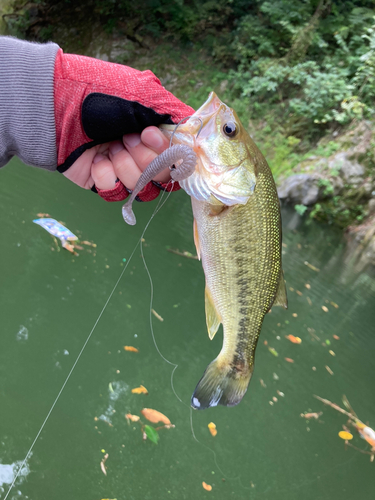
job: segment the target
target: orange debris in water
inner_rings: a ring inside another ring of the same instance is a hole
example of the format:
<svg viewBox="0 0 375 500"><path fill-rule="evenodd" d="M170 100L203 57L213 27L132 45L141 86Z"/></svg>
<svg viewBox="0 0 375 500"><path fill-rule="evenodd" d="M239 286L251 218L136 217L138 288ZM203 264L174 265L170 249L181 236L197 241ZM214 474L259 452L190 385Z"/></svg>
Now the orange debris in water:
<svg viewBox="0 0 375 500"><path fill-rule="evenodd" d="M290 363L294 363L294 360L290 358L286 357L285 356L285 360Z"/></svg>
<svg viewBox="0 0 375 500"><path fill-rule="evenodd" d="M215 437L217 435L217 431L216 426L213 422L211 422L208 424L208 428L212 436Z"/></svg>
<svg viewBox="0 0 375 500"><path fill-rule="evenodd" d="M140 420L140 417L136 415L133 415L129 413L125 415L125 417L128 421L129 423L129 421L136 422Z"/></svg>
<svg viewBox="0 0 375 500"><path fill-rule="evenodd" d="M291 334L285 337L291 342L297 344L301 344L302 341L301 338L293 336L294 335L291 335Z"/></svg>
<svg viewBox="0 0 375 500"><path fill-rule="evenodd" d="M140 351L136 348L132 346L124 346L124 350L127 351L134 352L138 352Z"/></svg>
<svg viewBox="0 0 375 500"><path fill-rule="evenodd" d="M340 338L340 337L334 334L333 337L335 340L339 340Z"/></svg>
<svg viewBox="0 0 375 500"><path fill-rule="evenodd" d="M340 431L338 434L340 438L345 440L349 440L353 439L353 435L350 433L346 431Z"/></svg>
<svg viewBox="0 0 375 500"><path fill-rule="evenodd" d="M171 422L168 417L165 416L165 415L158 411L150 408L143 408L141 411L142 415L148 420L153 423L157 423L161 422L165 424L166 425L171 425Z"/></svg>
<svg viewBox="0 0 375 500"><path fill-rule="evenodd" d="M211 491L212 490L212 486L208 484L203 481L202 484L203 488L207 491Z"/></svg>
<svg viewBox="0 0 375 500"><path fill-rule="evenodd" d="M142 385L138 387L131 390L133 391L130 391L134 394L148 394L148 392L146 388Z"/></svg>

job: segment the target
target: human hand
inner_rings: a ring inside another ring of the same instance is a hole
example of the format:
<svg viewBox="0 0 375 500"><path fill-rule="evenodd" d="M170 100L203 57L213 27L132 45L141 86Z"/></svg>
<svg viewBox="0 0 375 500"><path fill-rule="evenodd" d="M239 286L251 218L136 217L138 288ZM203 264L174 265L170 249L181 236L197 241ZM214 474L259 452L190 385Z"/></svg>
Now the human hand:
<svg viewBox="0 0 375 500"><path fill-rule="evenodd" d="M147 128L140 134L134 134L124 135L122 140L112 142L99 145L85 151L63 175L80 186L90 190L94 186L101 196L109 201L118 201L127 197L127 192L122 190L123 196L119 198L117 190L115 195L114 190L119 179L129 190L133 190L142 172L154 158L168 148L169 140L162 134L158 128L152 126ZM151 192L154 199L158 194L159 190L155 184L142 191L140 199L147 198L143 201L149 201ZM168 168L153 179L162 187L169 181L170 177Z"/></svg>
<svg viewBox="0 0 375 500"><path fill-rule="evenodd" d="M176 98L162 87L159 81L150 71L142 72L123 66L81 56L66 55L60 50L57 56L55 70L55 108L58 155L58 170L75 183L88 189L97 190L101 196L109 201L124 199L133 188L142 172L153 159L168 147L170 141L155 127L163 123L176 123L186 116L191 115L194 111ZM156 183L150 183L138 195L139 199L147 201L155 198L165 182L169 180L168 170L156 177ZM178 184L174 183L174 189L178 188Z"/></svg>

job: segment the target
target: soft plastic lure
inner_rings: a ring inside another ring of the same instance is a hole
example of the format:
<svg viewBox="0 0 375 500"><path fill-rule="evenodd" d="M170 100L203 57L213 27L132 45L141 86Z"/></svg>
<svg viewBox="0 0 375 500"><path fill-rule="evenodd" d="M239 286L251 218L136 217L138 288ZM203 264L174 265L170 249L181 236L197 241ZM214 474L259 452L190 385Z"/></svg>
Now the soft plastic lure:
<svg viewBox="0 0 375 500"><path fill-rule="evenodd" d="M186 145L179 144L170 147L158 156L149 164L140 177L133 191L129 200L122 206L122 212L124 220L130 225L136 225L136 219L132 208L132 204L137 195L144 187L149 182L157 175L165 169L169 167L172 181L180 181L185 179L193 173L197 162L197 158L196 154L192 148ZM175 166L178 161L182 161L182 163L176 167Z"/></svg>

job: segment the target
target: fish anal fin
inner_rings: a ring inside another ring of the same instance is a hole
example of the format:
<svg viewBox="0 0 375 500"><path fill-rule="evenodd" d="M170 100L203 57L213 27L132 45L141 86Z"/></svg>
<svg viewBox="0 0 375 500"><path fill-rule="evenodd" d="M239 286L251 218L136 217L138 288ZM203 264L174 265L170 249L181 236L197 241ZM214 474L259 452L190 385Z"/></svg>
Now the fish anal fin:
<svg viewBox="0 0 375 500"><path fill-rule="evenodd" d="M205 292L205 305L206 321L209 337L211 341L213 339L219 327L221 322L221 318L217 312L213 302L212 296L207 286L206 285Z"/></svg>
<svg viewBox="0 0 375 500"><path fill-rule="evenodd" d="M194 243L196 248L198 259L201 260L200 246L199 237L196 219L194 219L193 226L193 231Z"/></svg>
<svg viewBox="0 0 375 500"><path fill-rule="evenodd" d="M278 283L278 286L274 301L272 305L275 306L281 306L287 309L288 305L287 295L283 271L281 270Z"/></svg>

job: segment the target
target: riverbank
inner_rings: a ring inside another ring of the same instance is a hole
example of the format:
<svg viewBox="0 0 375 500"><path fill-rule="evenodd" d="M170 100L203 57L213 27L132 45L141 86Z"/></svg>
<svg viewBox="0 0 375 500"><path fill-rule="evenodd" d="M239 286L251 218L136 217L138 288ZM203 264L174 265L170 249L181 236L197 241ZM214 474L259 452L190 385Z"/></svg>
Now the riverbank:
<svg viewBox="0 0 375 500"><path fill-rule="evenodd" d="M141 70L150 69L158 76L165 87L179 98L196 109L204 102L210 91L215 91L220 98L236 110L240 118L267 159L274 174L282 202L293 206L300 215L338 226L347 232L352 240L359 243L369 237L368 228L372 228L375 209L375 185L374 122L368 119L354 120L346 126L331 127L320 137L306 139L300 133L292 136L288 127L281 126L272 108L261 118L254 118L252 108L247 100L238 95L232 70L218 60L202 41L181 40L177 42L165 37L140 36L132 23L119 23L115 26L101 25L94 19L84 18L85 11L78 7L64 13L64 17L59 19L53 9L46 12L40 10L41 6L20 4L21 9L15 9L14 14L6 17L9 33L40 39L52 39L62 47L65 52L73 52L128 65ZM375 263L375 244L366 246L368 254L370 248L374 247L373 258ZM9 13L9 1L1 4L6 5Z"/></svg>

